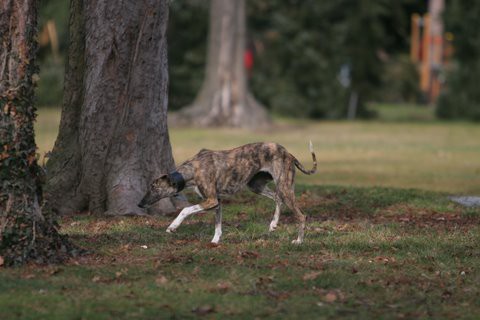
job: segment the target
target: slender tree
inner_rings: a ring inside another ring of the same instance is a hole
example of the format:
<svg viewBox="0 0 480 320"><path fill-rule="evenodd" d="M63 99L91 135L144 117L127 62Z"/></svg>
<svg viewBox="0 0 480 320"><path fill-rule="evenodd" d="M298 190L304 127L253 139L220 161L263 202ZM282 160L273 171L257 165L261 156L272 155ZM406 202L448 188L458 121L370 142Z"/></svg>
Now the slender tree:
<svg viewBox="0 0 480 320"><path fill-rule="evenodd" d="M269 121L267 113L248 90L244 61L246 37L246 25L245 0L212 0L210 11L210 25L208 51L205 80L194 102L175 115L174 122L186 125L194 125L207 127L212 126L225 126L257 128L267 125Z"/></svg>
<svg viewBox="0 0 480 320"><path fill-rule="evenodd" d="M47 194L51 197L50 205L61 214L89 210L94 213L105 213L115 215L141 214L145 213L137 206L152 179L173 169L174 165L166 121L168 76L167 69L167 48L166 29L168 17L167 0L124 1L108 0L103 1L81 0L71 0L70 34L68 60L66 66L65 89L60 129L51 158L48 162ZM168 198L153 209L158 213L176 210Z"/></svg>
<svg viewBox="0 0 480 320"><path fill-rule="evenodd" d="M42 172L37 163L33 126L35 120L34 93L34 84L32 79L37 72L35 62L36 46L35 37L37 25L37 0L0 0L0 265L14 265L32 261L42 263L59 261L66 257L71 247L66 238L57 232L57 226L51 214L42 214L41 203L41 182Z"/></svg>

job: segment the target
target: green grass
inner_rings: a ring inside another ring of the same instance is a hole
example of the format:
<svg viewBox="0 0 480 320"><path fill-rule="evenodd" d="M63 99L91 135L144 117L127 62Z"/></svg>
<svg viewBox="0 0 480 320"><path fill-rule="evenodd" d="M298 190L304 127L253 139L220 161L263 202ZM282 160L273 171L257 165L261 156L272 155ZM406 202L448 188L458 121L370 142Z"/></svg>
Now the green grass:
<svg viewBox="0 0 480 320"><path fill-rule="evenodd" d="M480 313L480 270L480 211L463 209L446 200L443 194L425 191L384 188L347 188L335 186L311 187L300 186L297 197L309 218L306 242L300 247L289 244L297 232L291 212L282 214L278 231L270 234L266 231L273 211L272 202L248 193L241 194L225 205L224 234L220 246L209 246L214 230L212 213L206 213L187 219L173 236L164 231L173 217L132 217L112 218L81 215L61 219L62 230L78 244L91 251L91 255L73 259L65 265L44 267L34 266L1 270L0 275L0 319L135 319L193 318L207 312L206 318L224 319L285 318L295 319L348 318L473 318Z"/></svg>
<svg viewBox="0 0 480 320"><path fill-rule="evenodd" d="M412 122L394 122L362 121L354 122L328 121L316 122L301 120L283 120L273 129L261 132L252 132L228 129L214 130L186 129L171 128L170 135L175 159L178 164L192 156L202 148L219 149L231 148L246 143L257 141L273 141L282 144L308 167L311 161L308 149L308 140L311 139L314 143L319 164L319 173L312 176L298 175L299 184L322 185L366 186L386 186L402 188L413 188L446 192L454 194L480 194L480 126L472 123ZM41 154L52 149L60 117L59 111L52 109L40 109L37 127L37 143Z"/></svg>
<svg viewBox="0 0 480 320"><path fill-rule="evenodd" d="M377 113L378 118L386 122L430 122L435 120L435 111L433 106L424 105L406 104L375 104L370 107Z"/></svg>
<svg viewBox="0 0 480 320"><path fill-rule="evenodd" d="M253 141L277 141L285 146L308 166L310 160L306 143L312 138L316 147L320 173L309 177L298 174L297 198L308 217L305 243L298 247L290 244L297 231L291 212L283 212L277 232L266 231L274 209L271 201L248 193L239 194L224 205L224 233L220 246L209 245L214 230L212 213L202 213L186 220L173 236L164 231L174 217L104 217L81 215L60 218L61 231L92 254L72 259L65 265L43 267L32 265L26 267L0 270L0 319L126 319L205 318L224 319L287 318L291 319L358 318L368 319L387 318L476 318L480 312L480 210L462 208L447 200L447 193L480 193L480 187L480 127L465 123L357 122L317 122L282 120L273 130L257 133L229 130L172 129L171 138L176 161L180 162L203 148L222 149ZM60 115L56 110L42 108L37 125L37 141L41 153L52 148Z"/></svg>

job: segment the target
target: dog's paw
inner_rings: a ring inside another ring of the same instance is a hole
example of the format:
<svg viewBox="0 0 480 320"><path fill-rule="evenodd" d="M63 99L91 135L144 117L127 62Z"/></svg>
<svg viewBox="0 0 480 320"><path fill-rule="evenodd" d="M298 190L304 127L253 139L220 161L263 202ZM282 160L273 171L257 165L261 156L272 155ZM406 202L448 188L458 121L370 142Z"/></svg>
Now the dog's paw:
<svg viewBox="0 0 480 320"><path fill-rule="evenodd" d="M173 228L171 228L170 227L166 229L166 232L169 233L173 233L177 230Z"/></svg>
<svg viewBox="0 0 480 320"><path fill-rule="evenodd" d="M269 232L272 232L276 230L277 229L277 225L272 225L272 223L269 227Z"/></svg>
<svg viewBox="0 0 480 320"><path fill-rule="evenodd" d="M296 239L294 241L293 239L291 243L295 245L299 245L302 244L302 240Z"/></svg>

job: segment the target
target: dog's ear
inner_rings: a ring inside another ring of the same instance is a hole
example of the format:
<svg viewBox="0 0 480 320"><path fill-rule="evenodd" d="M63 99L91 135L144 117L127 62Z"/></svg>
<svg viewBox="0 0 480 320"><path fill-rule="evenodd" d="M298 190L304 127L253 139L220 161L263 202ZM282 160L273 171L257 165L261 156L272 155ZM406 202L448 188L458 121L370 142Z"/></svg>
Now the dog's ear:
<svg viewBox="0 0 480 320"><path fill-rule="evenodd" d="M173 181L170 174L164 174L162 175L161 175L160 179L167 182L170 185L175 187L175 181Z"/></svg>
<svg viewBox="0 0 480 320"><path fill-rule="evenodd" d="M155 179L153 183L156 184L163 182L161 181L165 181L169 183L170 183L170 181L168 175L169 174L163 174L161 175L157 178Z"/></svg>

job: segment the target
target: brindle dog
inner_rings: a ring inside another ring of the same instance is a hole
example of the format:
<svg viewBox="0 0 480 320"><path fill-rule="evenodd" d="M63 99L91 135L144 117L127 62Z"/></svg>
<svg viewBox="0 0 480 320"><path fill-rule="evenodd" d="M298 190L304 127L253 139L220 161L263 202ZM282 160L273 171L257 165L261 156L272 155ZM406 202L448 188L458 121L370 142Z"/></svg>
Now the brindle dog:
<svg viewBox="0 0 480 320"><path fill-rule="evenodd" d="M298 237L291 243L298 244L303 242L305 225L305 217L296 202L294 192L295 166L304 173L309 175L315 173L317 166L316 158L311 141L310 150L314 162L312 170L306 170L299 161L282 146L275 143L252 143L229 150L221 151L215 151L203 149L191 159L186 161L177 168L176 172L163 175L153 181L149 190L139 204L139 207L144 208L163 198L175 195L185 187L193 187L204 200L200 204L184 208L166 230L170 233L175 231L185 218L192 214L211 209L216 208L215 223L215 234L211 243L218 243L222 233L221 223L222 219L221 196L236 193L246 185L251 191L269 198L275 202L276 208L269 230L274 232L278 223L282 203L292 210L299 224ZM273 180L277 189L273 192L266 184Z"/></svg>

